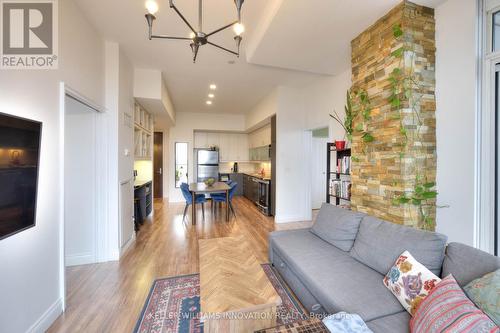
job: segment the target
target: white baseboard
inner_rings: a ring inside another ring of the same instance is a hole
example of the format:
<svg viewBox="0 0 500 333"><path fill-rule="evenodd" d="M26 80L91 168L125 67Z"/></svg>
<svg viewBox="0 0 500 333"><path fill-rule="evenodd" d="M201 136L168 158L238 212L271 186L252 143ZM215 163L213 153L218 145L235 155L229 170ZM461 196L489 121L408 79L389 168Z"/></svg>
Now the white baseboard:
<svg viewBox="0 0 500 333"><path fill-rule="evenodd" d="M275 223L283 223L300 222L309 221L310 219L309 217L309 220L306 216L298 215L276 215L275 218Z"/></svg>
<svg viewBox="0 0 500 333"><path fill-rule="evenodd" d="M125 253L135 241L136 240L136 236L135 231L127 242L121 249L120 253L120 257L124 255Z"/></svg>
<svg viewBox="0 0 500 333"><path fill-rule="evenodd" d="M63 311L62 306L62 300L60 297L56 302L51 305L43 314L27 331L27 333L41 333L46 332L56 319L61 315Z"/></svg>
<svg viewBox="0 0 500 333"><path fill-rule="evenodd" d="M70 255L66 255L65 260L66 267L72 266L83 265L94 263L96 262L96 260L95 256L91 253L80 253L82 254Z"/></svg>

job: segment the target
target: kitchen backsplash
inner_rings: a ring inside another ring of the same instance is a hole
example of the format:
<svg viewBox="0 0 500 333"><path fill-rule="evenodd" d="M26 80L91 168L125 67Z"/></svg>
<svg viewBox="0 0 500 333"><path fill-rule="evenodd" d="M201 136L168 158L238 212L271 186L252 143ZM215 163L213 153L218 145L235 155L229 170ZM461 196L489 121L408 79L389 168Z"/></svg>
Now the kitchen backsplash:
<svg viewBox="0 0 500 333"><path fill-rule="evenodd" d="M146 160L139 160L134 162L134 170L137 170L137 175L136 180L141 181L148 181L153 180L153 166L152 161Z"/></svg>
<svg viewBox="0 0 500 333"><path fill-rule="evenodd" d="M259 173L263 168L266 176L270 177L271 173L271 162L256 163L252 163L238 162L238 173L246 173L255 174ZM219 173L231 173L234 163L220 163L219 168Z"/></svg>

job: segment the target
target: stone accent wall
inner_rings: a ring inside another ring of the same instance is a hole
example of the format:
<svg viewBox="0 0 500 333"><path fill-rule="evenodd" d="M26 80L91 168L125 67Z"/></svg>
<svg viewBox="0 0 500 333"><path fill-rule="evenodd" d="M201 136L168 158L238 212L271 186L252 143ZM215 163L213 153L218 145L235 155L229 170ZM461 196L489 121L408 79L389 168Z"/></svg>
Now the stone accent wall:
<svg viewBox="0 0 500 333"><path fill-rule="evenodd" d="M354 134L352 142L353 165L352 170L352 208L395 223L419 227L423 227L416 207L409 204L396 206L392 201L401 194L410 192L414 189L417 170L423 170L423 175L429 183L435 181L436 168L435 101L435 29L434 10L404 1L360 35L352 41L352 74L353 90L362 89L367 91L371 101L371 119L366 122L368 131L374 136L375 142L365 143L360 134ZM388 101L392 92L389 76L395 68L401 68L405 71L410 71L412 65L418 85L412 87L415 98L419 99L420 126L408 102L404 102L402 113ZM409 137L415 137L416 131L420 131L419 138L406 143L401 131L402 125ZM407 50L402 61L391 54L404 46ZM400 25L405 35L398 39L394 36L393 27ZM435 200L434 207L428 208L427 214L435 219Z"/></svg>

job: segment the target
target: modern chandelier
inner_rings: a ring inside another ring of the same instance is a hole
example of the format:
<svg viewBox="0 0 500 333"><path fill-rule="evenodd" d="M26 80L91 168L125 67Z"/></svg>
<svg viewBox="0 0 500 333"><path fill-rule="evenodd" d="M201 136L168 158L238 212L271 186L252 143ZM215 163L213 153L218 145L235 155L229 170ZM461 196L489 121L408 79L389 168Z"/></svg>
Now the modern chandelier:
<svg viewBox="0 0 500 333"><path fill-rule="evenodd" d="M180 17L189 28L191 31L190 37L175 37L163 35L153 35L153 23L156 18L155 14L158 12L158 6L155 0L148 0L146 3L146 8L149 12L145 15L149 30L149 40L156 39L187 40L191 42L190 44L193 54L193 63L195 63L197 58L200 46L208 44L239 57L242 38L242 34L244 31L244 27L241 21L241 10L244 0L234 0L237 10L238 20L220 28L208 33L203 32L203 0L199 0L198 30L195 29L182 14L175 5L173 0L169 0L169 5ZM233 27L235 34L234 39L236 43L237 51L234 51L211 42L208 39L209 37L231 27Z"/></svg>

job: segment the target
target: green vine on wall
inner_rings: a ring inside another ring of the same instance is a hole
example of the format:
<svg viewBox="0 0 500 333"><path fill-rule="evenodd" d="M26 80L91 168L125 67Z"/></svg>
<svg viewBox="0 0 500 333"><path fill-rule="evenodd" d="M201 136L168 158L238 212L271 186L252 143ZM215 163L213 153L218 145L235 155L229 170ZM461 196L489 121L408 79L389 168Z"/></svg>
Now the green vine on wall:
<svg viewBox="0 0 500 333"><path fill-rule="evenodd" d="M368 122L371 118L371 114L372 108L370 99L366 90L361 89L357 90L348 90L346 95L345 116L343 121L337 112L335 110L334 113L329 115L342 126L346 133L347 139L352 142L352 140L354 133L359 133L362 139L365 144L372 142L376 139L374 137L368 130ZM362 119L355 126L354 123L359 119Z"/></svg>
<svg viewBox="0 0 500 333"><path fill-rule="evenodd" d="M399 131L402 136L400 157L401 161L406 157L404 152L410 143L422 142L421 128L423 124L420 113L421 94L415 95L415 91L420 92L422 88L415 73L414 64L415 51L413 47L414 44L405 39L405 34L400 24L393 27L393 35L396 40L403 41L403 46L392 52L392 56L399 60L398 67L394 68L389 77L391 89L391 94L389 98L389 103L396 112L393 116L393 119L401 121ZM425 209L435 207L435 200L438 194L435 188L436 184L427 180L418 161L415 161L415 184L412 191L406 192L394 199L394 205L401 205L409 204L415 206L425 229L431 229L435 226L435 221ZM416 124L416 129L409 133L405 125L404 113L408 110L411 114L413 123ZM405 63L409 63L411 65L405 68Z"/></svg>

